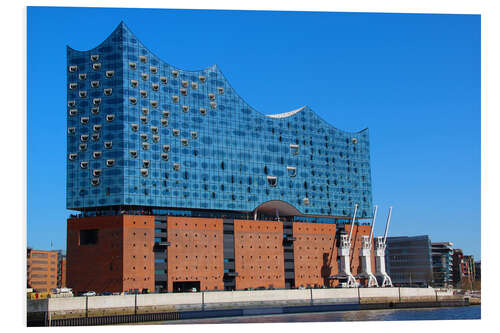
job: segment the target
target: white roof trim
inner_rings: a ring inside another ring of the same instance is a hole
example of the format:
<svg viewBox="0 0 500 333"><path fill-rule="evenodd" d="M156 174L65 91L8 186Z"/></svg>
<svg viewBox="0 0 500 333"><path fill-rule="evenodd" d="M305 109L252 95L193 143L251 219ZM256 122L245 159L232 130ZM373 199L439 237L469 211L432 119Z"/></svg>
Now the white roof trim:
<svg viewBox="0 0 500 333"><path fill-rule="evenodd" d="M289 117L299 112L305 108L305 106L302 107L298 109L283 113L277 114L267 115L267 117L274 118L284 118Z"/></svg>

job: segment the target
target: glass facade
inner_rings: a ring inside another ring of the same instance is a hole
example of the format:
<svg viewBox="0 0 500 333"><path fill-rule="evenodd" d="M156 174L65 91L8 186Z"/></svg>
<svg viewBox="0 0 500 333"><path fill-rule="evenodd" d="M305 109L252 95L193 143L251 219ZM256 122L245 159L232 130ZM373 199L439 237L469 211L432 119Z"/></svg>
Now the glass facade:
<svg viewBox="0 0 500 333"><path fill-rule="evenodd" d="M433 269L431 251L431 242L428 235L408 237L406 236L398 237L388 237L386 251L386 270L395 286L427 286L433 283Z"/></svg>
<svg viewBox="0 0 500 333"><path fill-rule="evenodd" d="M352 134L332 127L306 106L291 112L275 115L263 115L245 102L230 85L217 66L197 71L184 71L168 64L151 53L122 22L102 44L87 52L67 48L67 131L67 208L75 210L105 210L111 207L146 207L150 209L173 209L252 212L261 204L275 200L287 202L304 215L335 216L352 216L354 204L359 204L358 217L372 216L372 196L368 129Z"/></svg>
<svg viewBox="0 0 500 333"><path fill-rule="evenodd" d="M453 243L449 242L442 242L438 243L432 243L432 253L431 251L432 259L434 286L445 287L452 285L453 277L453 247L452 249Z"/></svg>

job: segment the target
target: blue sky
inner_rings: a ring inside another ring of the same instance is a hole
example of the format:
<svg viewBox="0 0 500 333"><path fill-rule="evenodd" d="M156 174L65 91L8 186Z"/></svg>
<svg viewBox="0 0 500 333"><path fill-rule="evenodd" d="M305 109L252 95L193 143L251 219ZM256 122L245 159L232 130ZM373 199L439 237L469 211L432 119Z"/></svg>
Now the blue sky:
<svg viewBox="0 0 500 333"><path fill-rule="evenodd" d="M105 39L122 20L150 50L169 63L183 69L200 69L217 64L241 96L251 105L265 114L285 112L307 104L334 127L354 132L368 127L370 131L372 178L374 203L381 207L374 233L382 234L389 204L394 206L390 236L430 234L432 241L451 241L466 252L480 258L481 178L480 167L481 53L480 15L381 14L237 11L214 11L29 7L27 20L28 112L27 238L29 247L48 249L52 239L55 249L66 248L66 219L69 213L65 208L66 136L66 44L81 50L93 48Z"/></svg>

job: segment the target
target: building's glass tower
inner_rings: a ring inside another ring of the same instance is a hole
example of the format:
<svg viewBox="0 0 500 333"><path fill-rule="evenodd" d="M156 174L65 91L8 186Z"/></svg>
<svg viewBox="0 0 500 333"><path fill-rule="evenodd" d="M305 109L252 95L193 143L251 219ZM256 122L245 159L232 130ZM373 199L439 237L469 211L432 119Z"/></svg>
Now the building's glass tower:
<svg viewBox="0 0 500 333"><path fill-rule="evenodd" d="M151 53L122 22L102 44L89 51L78 51L68 47L67 60L68 103L67 110L67 208L82 211L177 209L196 211L254 212L260 206L269 212L278 209L281 214L298 216L305 215L346 217L351 215L355 203L359 204L358 216L369 217L372 212L372 197L368 129L353 134L341 131L328 124L306 106L291 112L273 115L263 115L246 103L230 85L217 66L197 71L184 71L168 64Z"/></svg>

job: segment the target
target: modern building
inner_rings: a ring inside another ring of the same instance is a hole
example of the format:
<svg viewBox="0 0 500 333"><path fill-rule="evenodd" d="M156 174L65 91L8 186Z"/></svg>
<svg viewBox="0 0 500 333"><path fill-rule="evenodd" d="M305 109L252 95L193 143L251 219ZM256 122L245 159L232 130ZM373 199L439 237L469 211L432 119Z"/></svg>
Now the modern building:
<svg viewBox="0 0 500 333"><path fill-rule="evenodd" d="M473 281L475 277L476 273L475 272L475 261L473 255L464 255L463 259L464 261L464 278Z"/></svg>
<svg viewBox="0 0 500 333"><path fill-rule="evenodd" d="M476 281L480 281L481 279L481 261L477 261L474 263L474 267L475 273L474 278Z"/></svg>
<svg viewBox="0 0 500 333"><path fill-rule="evenodd" d="M481 262L474 262L474 257L471 255L464 255L462 249L454 249L453 252L453 270L452 268L453 285L458 288L468 289L479 286L480 288L481 272ZM476 280L480 284L474 283Z"/></svg>
<svg viewBox="0 0 500 333"><path fill-rule="evenodd" d="M352 272L359 272L359 253L362 235L369 235L370 227L366 223L372 216L372 196L368 129L353 133L340 130L327 123L307 106L285 113L265 115L254 109L239 96L216 65L199 71L182 70L166 63L141 43L122 22L101 45L89 51L67 50L67 208L79 212L68 219L67 255L68 285L76 290L117 291L133 289L176 291L193 288L209 290L332 285L330 277L337 273L337 244L340 233L350 230L355 208L358 204L353 236Z"/></svg>
<svg viewBox="0 0 500 333"><path fill-rule="evenodd" d="M432 254L433 278L433 286L440 287L447 287L453 285L453 243L449 242L438 242L436 243L432 243L431 256Z"/></svg>
<svg viewBox="0 0 500 333"><path fill-rule="evenodd" d="M465 268L464 257L462 249L453 249L452 262L452 280L453 286L458 287L460 286L460 282L461 282L465 275Z"/></svg>
<svg viewBox="0 0 500 333"><path fill-rule="evenodd" d="M33 288L34 291L39 292L49 292L50 290L58 287L58 251L50 251L36 250L29 248L27 250L27 288Z"/></svg>
<svg viewBox="0 0 500 333"><path fill-rule="evenodd" d="M433 262L431 254L432 247L430 239L428 235L410 237L406 236L398 237L387 237L386 260L387 272L391 278L394 285L399 286L430 286L433 282Z"/></svg>

